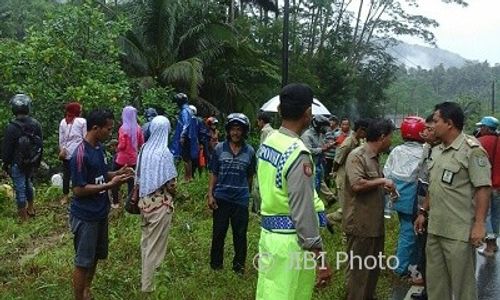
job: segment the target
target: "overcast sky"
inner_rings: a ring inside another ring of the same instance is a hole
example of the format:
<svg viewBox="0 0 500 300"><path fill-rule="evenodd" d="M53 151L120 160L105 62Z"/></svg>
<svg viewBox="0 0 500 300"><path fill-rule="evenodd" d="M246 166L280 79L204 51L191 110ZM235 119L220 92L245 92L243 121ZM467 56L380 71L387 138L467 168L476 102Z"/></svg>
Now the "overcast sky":
<svg viewBox="0 0 500 300"><path fill-rule="evenodd" d="M439 0L420 0L420 8L412 8L416 13L433 18L440 23L439 27L432 30L435 34L438 47L458 54L467 59L483 61L487 60L491 64L500 63L500 0L468 0L470 6L464 7L453 4L447 4L443 3ZM409 38L404 38L405 42L415 43L425 45L425 44L415 39Z"/></svg>

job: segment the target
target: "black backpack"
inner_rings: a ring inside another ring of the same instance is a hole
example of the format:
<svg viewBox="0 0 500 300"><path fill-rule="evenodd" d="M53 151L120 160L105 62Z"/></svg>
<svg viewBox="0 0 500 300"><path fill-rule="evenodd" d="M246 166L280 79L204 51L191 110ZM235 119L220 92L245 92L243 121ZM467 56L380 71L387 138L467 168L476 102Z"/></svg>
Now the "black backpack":
<svg viewBox="0 0 500 300"><path fill-rule="evenodd" d="M16 154L19 159L17 162L20 169L22 171L25 173L31 173L34 169L38 167L41 161L42 151L43 147L43 143L41 137L35 133L35 125L26 124L17 120L11 121L11 123L18 127L21 131L21 135L17 141L17 149Z"/></svg>

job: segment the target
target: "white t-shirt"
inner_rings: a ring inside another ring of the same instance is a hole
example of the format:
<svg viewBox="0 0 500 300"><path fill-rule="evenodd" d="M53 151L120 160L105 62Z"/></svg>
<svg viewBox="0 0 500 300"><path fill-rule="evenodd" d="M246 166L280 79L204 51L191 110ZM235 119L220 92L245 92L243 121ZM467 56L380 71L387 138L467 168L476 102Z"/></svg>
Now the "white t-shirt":
<svg viewBox="0 0 500 300"><path fill-rule="evenodd" d="M76 117L71 124L67 124L66 120L64 119L60 122L59 129L59 147L67 150L67 155L66 159L69 160L77 147L83 140L85 136L87 131L87 126L85 118Z"/></svg>

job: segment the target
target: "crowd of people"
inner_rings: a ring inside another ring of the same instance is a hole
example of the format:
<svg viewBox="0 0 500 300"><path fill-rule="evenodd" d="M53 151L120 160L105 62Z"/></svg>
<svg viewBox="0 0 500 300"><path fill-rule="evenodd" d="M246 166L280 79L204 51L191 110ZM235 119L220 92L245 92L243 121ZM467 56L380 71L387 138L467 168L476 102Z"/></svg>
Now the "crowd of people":
<svg viewBox="0 0 500 300"><path fill-rule="evenodd" d="M169 231L172 223L178 176L176 161L183 161L183 183L191 182L196 172L208 168L207 206L213 212L212 240L209 265L215 271L224 268L224 245L230 224L232 229L234 252L232 271L243 275L247 267L247 237L250 201L252 197L251 211L259 215L261 222L256 299L311 299L314 287L325 287L331 279L331 254L325 251L321 228L325 227L333 234L334 223L340 223L345 241L345 252L349 258L359 257L363 261L378 257L384 252L385 220L388 206L397 213L399 228L394 275L426 288L421 292L411 296L415 299L477 299L475 272L475 252L488 257L496 256L500 216L500 153L497 118L486 116L477 123L476 137L463 133L465 117L460 106L453 102L440 102L426 119L416 116L405 117L399 126L403 144L390 148L396 126L391 120L362 118L352 122L346 118L312 114L313 92L306 84L290 84L281 89L279 107L280 127L274 130L271 113L260 111L255 118L260 137L258 145L250 145L251 121L242 113L229 113L224 124L225 139L221 140L217 120L213 115L201 119L185 93L176 94L173 99L179 109L173 135L169 119L152 108L145 109L143 126L139 125L137 108L124 106L117 138L108 142L113 133L114 115L107 109L94 109L82 118L82 105L76 102L68 103L59 126L59 158L62 164L63 190L62 204L69 203L69 222L74 241L74 261L73 284L75 299L91 299L91 282L99 260L108 257L108 215L111 207L120 208L120 185L127 184L126 203L137 193L141 219L141 291L149 293L155 290L154 273L165 257ZM9 101L15 118L5 128L2 150L3 169L12 177L19 218L23 222L35 215L32 176L42 161L43 139L41 125L31 115L31 98L19 93ZM375 299L377 282L382 266L351 265L346 266L346 299L361 300ZM381 165L383 153L389 153L382 169ZM314 262L313 267L306 266L311 257Z"/></svg>

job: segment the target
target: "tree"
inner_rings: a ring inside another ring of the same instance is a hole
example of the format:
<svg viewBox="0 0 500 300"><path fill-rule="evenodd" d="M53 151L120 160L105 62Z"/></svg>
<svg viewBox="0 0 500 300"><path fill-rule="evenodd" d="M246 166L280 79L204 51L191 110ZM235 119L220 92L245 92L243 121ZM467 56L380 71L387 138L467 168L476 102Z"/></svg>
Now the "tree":
<svg viewBox="0 0 500 300"><path fill-rule="evenodd" d="M129 26L123 21L108 21L97 7L87 1L82 5L76 6L67 4L59 6L50 12L43 23L33 27L27 31L26 39L22 42L11 42L4 46L0 46L0 88L3 95L11 95L17 92L27 92L34 100L34 115L42 124L47 152L46 157L56 160L58 122L63 116L62 104L72 101L78 101L84 104L84 109L88 110L94 107L108 107L117 112L130 100L128 81L120 66L117 39Z"/></svg>

